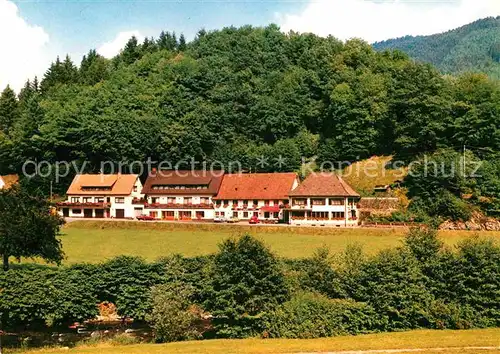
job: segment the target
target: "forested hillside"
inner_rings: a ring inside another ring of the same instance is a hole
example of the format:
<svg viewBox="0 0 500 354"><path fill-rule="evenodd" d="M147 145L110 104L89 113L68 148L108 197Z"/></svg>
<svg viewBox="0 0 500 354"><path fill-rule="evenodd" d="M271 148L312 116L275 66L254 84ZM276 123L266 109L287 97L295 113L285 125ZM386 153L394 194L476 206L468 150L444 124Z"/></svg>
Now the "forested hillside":
<svg viewBox="0 0 500 354"><path fill-rule="evenodd" d="M228 28L211 32L200 31L194 41L187 43L182 36L177 40L173 34L163 33L156 39L147 39L141 44L133 37L117 57L109 61L90 50L77 67L70 58L55 61L40 82L31 79L18 97L7 87L0 99L0 173L21 172L24 161L88 161L85 171L99 171L101 161L144 161L148 158L173 162L192 157L199 161L240 161L244 168L259 171L297 170L303 157L317 156L317 164L327 161L353 161L376 155L394 155L407 161L442 148L460 151L465 143L479 158L497 161L491 157L500 149L500 85L483 75L470 74L459 77L444 77L429 64L416 63L401 52L377 52L366 42L354 40L344 43L332 37L323 38L310 34L282 33L276 25L264 28ZM471 191L464 181L450 192L457 198L463 193L498 196L499 186L489 180ZM272 162L281 155L287 163L279 165ZM37 183L48 191L48 178ZM499 174L497 166L492 165L490 177ZM264 167L260 162L263 155L271 162ZM64 193L65 185L60 183L54 187Z"/></svg>
<svg viewBox="0 0 500 354"><path fill-rule="evenodd" d="M438 68L445 73L482 72L500 80L500 17L483 19L462 27L444 33L427 36L408 36L376 43L373 45L376 50L395 49L401 50L417 60L434 64Z"/></svg>

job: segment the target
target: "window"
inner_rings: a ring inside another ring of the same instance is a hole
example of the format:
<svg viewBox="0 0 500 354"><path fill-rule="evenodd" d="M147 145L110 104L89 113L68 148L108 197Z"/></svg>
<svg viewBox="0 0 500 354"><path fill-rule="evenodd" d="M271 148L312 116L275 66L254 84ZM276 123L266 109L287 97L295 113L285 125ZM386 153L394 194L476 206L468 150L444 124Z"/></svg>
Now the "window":
<svg viewBox="0 0 500 354"><path fill-rule="evenodd" d="M296 206L305 206L306 204L306 199L293 199L293 205Z"/></svg>
<svg viewBox="0 0 500 354"><path fill-rule="evenodd" d="M200 203L205 205L209 204L209 198L207 197L201 197L200 199Z"/></svg>
<svg viewBox="0 0 500 354"><path fill-rule="evenodd" d="M233 212L233 218L238 218L238 212Z"/></svg>
<svg viewBox="0 0 500 354"><path fill-rule="evenodd" d="M269 200L265 200L264 203L265 206L269 206L270 205L270 201Z"/></svg>
<svg viewBox="0 0 500 354"><path fill-rule="evenodd" d="M134 185L133 190L135 192L139 191L138 190L138 186L136 185Z"/></svg>
<svg viewBox="0 0 500 354"><path fill-rule="evenodd" d="M243 218L248 218L248 212L243 212Z"/></svg>
<svg viewBox="0 0 500 354"><path fill-rule="evenodd" d="M274 212L273 215L274 218L277 219L279 218L279 212Z"/></svg>
<svg viewBox="0 0 500 354"><path fill-rule="evenodd" d="M154 204L158 203L158 198L156 197L152 197L151 199L151 203Z"/></svg>
<svg viewBox="0 0 500 354"><path fill-rule="evenodd" d="M322 198L320 199L314 199L310 200L312 201L312 205L326 205L326 200Z"/></svg>
<svg viewBox="0 0 500 354"><path fill-rule="evenodd" d="M232 203L235 207L236 206L238 205L238 200L233 200Z"/></svg>
<svg viewBox="0 0 500 354"><path fill-rule="evenodd" d="M243 204L244 206L248 206L248 200L243 200Z"/></svg>
<svg viewBox="0 0 500 354"><path fill-rule="evenodd" d="M75 214L81 214L82 210L81 212L81 209L72 209L72 213Z"/></svg>
<svg viewBox="0 0 500 354"><path fill-rule="evenodd" d="M192 203L192 197L185 197L184 200L184 204L186 204L191 205Z"/></svg>
<svg viewBox="0 0 500 354"><path fill-rule="evenodd" d="M217 200L215 203L217 207L220 207L221 205L221 201Z"/></svg>
<svg viewBox="0 0 500 354"><path fill-rule="evenodd" d="M253 216L256 217L260 216L259 215L259 213L257 212L253 212Z"/></svg>
<svg viewBox="0 0 500 354"><path fill-rule="evenodd" d="M344 200L342 199L336 198L332 198L329 200L330 204L331 205L335 205L339 206L344 205Z"/></svg>
<svg viewBox="0 0 500 354"><path fill-rule="evenodd" d="M311 218L317 220L328 220L328 212L312 212L311 214Z"/></svg>
<svg viewBox="0 0 500 354"><path fill-rule="evenodd" d="M174 197L167 197L167 204L176 204L176 198Z"/></svg>
<svg viewBox="0 0 500 354"><path fill-rule="evenodd" d="M104 203L104 197L96 197L95 199L96 203Z"/></svg>
<svg viewBox="0 0 500 354"><path fill-rule="evenodd" d="M340 220L344 219L344 212L333 212L332 214L332 218L336 220Z"/></svg>
<svg viewBox="0 0 500 354"><path fill-rule="evenodd" d="M115 197L115 203L119 204L123 204L125 202L125 198L123 197Z"/></svg>
<svg viewBox="0 0 500 354"><path fill-rule="evenodd" d="M88 186L84 186L80 188L82 189L80 190L85 191L110 191L113 189L110 187L96 187Z"/></svg>
<svg viewBox="0 0 500 354"><path fill-rule="evenodd" d="M274 200L273 203L274 206L276 206L280 204L279 200Z"/></svg>
<svg viewBox="0 0 500 354"><path fill-rule="evenodd" d="M78 197L71 197L71 201L72 203L76 203L80 202L80 198Z"/></svg>
<svg viewBox="0 0 500 354"><path fill-rule="evenodd" d="M92 203L93 198L91 197L83 197L83 203Z"/></svg>
<svg viewBox="0 0 500 354"><path fill-rule="evenodd" d="M258 200L253 200L253 205L258 205Z"/></svg>
<svg viewBox="0 0 500 354"><path fill-rule="evenodd" d="M269 219L270 215L270 212L265 212L264 214L264 218Z"/></svg>

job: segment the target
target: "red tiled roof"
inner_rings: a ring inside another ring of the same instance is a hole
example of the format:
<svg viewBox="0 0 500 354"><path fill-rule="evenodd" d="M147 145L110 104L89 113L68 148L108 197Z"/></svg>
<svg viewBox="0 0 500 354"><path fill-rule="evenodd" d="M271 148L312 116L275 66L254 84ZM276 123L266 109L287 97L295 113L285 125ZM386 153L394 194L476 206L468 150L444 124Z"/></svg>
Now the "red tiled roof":
<svg viewBox="0 0 500 354"><path fill-rule="evenodd" d="M67 195L124 195L122 196L129 195L132 191L139 175L131 174L83 174L75 176L67 192ZM84 190L84 188L108 188L111 190Z"/></svg>
<svg viewBox="0 0 500 354"><path fill-rule="evenodd" d="M3 180L4 184L4 188L9 188L18 183L19 179L19 176L16 174L10 174L12 175L8 175L0 176L0 179Z"/></svg>
<svg viewBox="0 0 500 354"><path fill-rule="evenodd" d="M218 193L214 200L279 200L288 199L288 195L292 189L298 177L295 173L254 173L252 174L233 174L225 175Z"/></svg>
<svg viewBox="0 0 500 354"><path fill-rule="evenodd" d="M294 190L288 195L293 196L301 196L305 197L310 196L317 196L326 197L330 196L345 197L357 197L361 196L339 176L334 173L312 173Z"/></svg>
<svg viewBox="0 0 500 354"><path fill-rule="evenodd" d="M181 194L186 195L214 195L218 192L223 176L223 171L208 171L202 170L198 171L180 170L162 170L148 176L143 188L142 193L152 195L177 195ZM167 186L179 186L179 188L164 188ZM196 189L196 186L207 186L203 189ZM162 186L162 189L154 189L154 186ZM193 188L180 188L181 186L186 187L193 186Z"/></svg>

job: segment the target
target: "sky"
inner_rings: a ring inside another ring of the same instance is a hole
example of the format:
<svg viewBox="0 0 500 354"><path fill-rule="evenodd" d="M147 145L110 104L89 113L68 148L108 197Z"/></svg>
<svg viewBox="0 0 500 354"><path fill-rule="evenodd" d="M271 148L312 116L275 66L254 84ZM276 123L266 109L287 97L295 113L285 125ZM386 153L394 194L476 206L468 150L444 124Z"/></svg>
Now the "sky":
<svg viewBox="0 0 500 354"><path fill-rule="evenodd" d="M248 24L259 26L275 23L284 31L312 32L322 36L332 35L343 40L356 37L372 42L407 35L425 35L446 31L485 17L500 15L500 0L272 0L53 0L0 0L0 84L0 90L8 84L18 91L28 78L41 77L50 64L58 55L64 57L67 53L78 65L83 54L94 48L101 54L107 57L115 56L133 34L140 39L152 36L157 37L161 30L184 33L190 41L201 27L207 30L233 25L237 26Z"/></svg>

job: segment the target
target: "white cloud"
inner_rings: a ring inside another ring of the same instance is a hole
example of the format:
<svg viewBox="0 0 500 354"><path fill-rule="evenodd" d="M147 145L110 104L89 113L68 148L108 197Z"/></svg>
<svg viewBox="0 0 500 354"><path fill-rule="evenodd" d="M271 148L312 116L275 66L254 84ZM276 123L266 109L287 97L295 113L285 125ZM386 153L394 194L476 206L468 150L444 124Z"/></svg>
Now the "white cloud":
<svg viewBox="0 0 500 354"><path fill-rule="evenodd" d="M20 89L28 78L32 78L36 75L42 75L47 66L50 62L46 48L50 38L43 28L33 25L27 23L24 19L20 17L17 6L13 2L6 0L0 0L0 47L4 51L0 56L0 91L8 84L16 90Z"/></svg>
<svg viewBox="0 0 500 354"><path fill-rule="evenodd" d="M466 24L481 18L500 15L500 0L454 0L429 2L410 0L311 0L301 13L293 14L277 14L278 21L285 32L292 30L302 32L312 32L322 36L331 35L344 40L355 37L362 38L370 42L408 35L426 35L446 31Z"/></svg>
<svg viewBox="0 0 500 354"><path fill-rule="evenodd" d="M120 52L131 37L134 36L138 39L139 43L143 41L144 37L138 30L134 30L128 31L119 32L116 37L112 41L102 44L97 50L98 53L107 58L111 58L115 56L120 53Z"/></svg>

